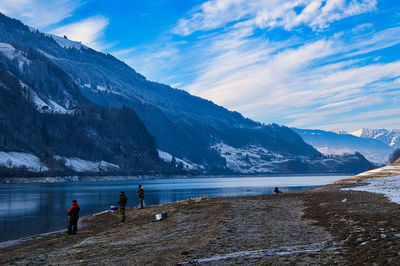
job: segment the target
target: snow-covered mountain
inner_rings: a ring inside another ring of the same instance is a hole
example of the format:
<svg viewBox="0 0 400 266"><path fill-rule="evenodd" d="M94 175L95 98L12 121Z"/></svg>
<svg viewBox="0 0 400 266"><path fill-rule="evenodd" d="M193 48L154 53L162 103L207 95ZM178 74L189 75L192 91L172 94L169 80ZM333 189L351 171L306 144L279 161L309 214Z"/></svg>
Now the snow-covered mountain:
<svg viewBox="0 0 400 266"><path fill-rule="evenodd" d="M163 168L158 156L153 137L149 134L143 123L132 109L126 107L118 108L100 106L92 103L82 94L78 85L67 73L53 62L50 57L37 47L40 43L44 43L50 47L62 48L52 37L33 30L18 21L6 17L0 14L0 156L0 171L5 171L12 174L28 172L45 172L60 173L112 171L127 171ZM62 49L77 49L64 45Z"/></svg>
<svg viewBox="0 0 400 266"><path fill-rule="evenodd" d="M35 115L29 118L23 138L11 138L14 142L6 141L6 145L0 143L0 150L12 151L12 147L18 147L20 151L45 152L48 159L57 156L65 158L79 158L91 161L104 161L117 165L124 169L127 164L148 165L160 156L165 160L172 158L186 166L193 165L210 172L230 171L241 172L259 172L255 169L262 169L268 172L291 172L324 171L324 166L314 168L315 162L327 159L291 129L274 124L266 125L245 118L239 113L230 111L209 101L163 84L150 81L123 62L108 54L98 52L77 42L64 38L42 33L27 26L0 13L0 79L5 97L18 101L23 107L28 100L36 110ZM60 128L65 128L72 134L77 134L63 123L77 127L82 123L79 133L90 143L86 150L70 140ZM249 160L243 164L240 156L228 156L225 149L220 147L230 147L244 153L254 153L254 147L262 151L259 161ZM37 139L34 147L30 147L28 130L36 131L30 123L39 117L45 126L41 131L37 131ZM326 171L342 171L353 166L354 171L362 171L368 163L361 156L358 163L350 159L345 167L330 168ZM9 117L10 110L4 109L0 111L0 117ZM10 132L0 130L0 137L9 138ZM57 123L49 124L42 121L50 121L57 118ZM276 167L262 167L267 163L273 163ZM49 140L53 145L50 149L42 148L49 144ZM147 129L154 139L154 144L148 135ZM122 127L120 131L114 132L116 127ZM56 147L54 143L59 143L62 147ZM30 108L26 107L26 112L31 112ZM120 134L128 134L126 139ZM40 146L40 141L48 143ZM44 131L48 137L43 138ZM71 146L64 143L68 140ZM89 149L95 147L95 152Z"/></svg>
<svg viewBox="0 0 400 266"><path fill-rule="evenodd" d="M398 129L394 129L390 130L386 129L372 129L362 128L362 129L352 132L349 134L359 137L367 139L375 139L380 141L394 148L400 148L400 130Z"/></svg>
<svg viewBox="0 0 400 266"><path fill-rule="evenodd" d="M316 148L317 150L326 155L333 154L338 155L348 153L353 153L357 151L361 153L369 160L376 163L382 164L387 162L389 155L393 152L393 148L377 139L371 138L365 138L345 133L344 131L340 131L340 133L320 130L302 129L294 129L306 142Z"/></svg>

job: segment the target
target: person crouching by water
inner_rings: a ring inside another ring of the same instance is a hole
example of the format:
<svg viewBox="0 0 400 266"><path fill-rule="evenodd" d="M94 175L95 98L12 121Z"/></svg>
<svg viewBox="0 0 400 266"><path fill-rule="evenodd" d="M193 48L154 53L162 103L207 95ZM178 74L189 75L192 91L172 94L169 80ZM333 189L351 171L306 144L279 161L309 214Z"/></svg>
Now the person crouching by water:
<svg viewBox="0 0 400 266"><path fill-rule="evenodd" d="M79 216L80 207L77 201L75 200L72 201L72 206L69 208L68 213L67 213L69 217L68 234L69 235L75 235L77 232L77 227Z"/></svg>
<svg viewBox="0 0 400 266"><path fill-rule="evenodd" d="M136 192L138 196L140 203L140 208L143 209L144 192L144 191L141 185L138 185L138 189L140 190L136 191Z"/></svg>
<svg viewBox="0 0 400 266"><path fill-rule="evenodd" d="M282 193L278 188L279 187L275 187L274 192L275 194Z"/></svg>
<svg viewBox="0 0 400 266"><path fill-rule="evenodd" d="M118 203L120 210L121 218L121 222L125 222L126 218L125 211L126 213L126 206L128 198L126 197L124 192L122 191L121 190L119 198L117 203Z"/></svg>

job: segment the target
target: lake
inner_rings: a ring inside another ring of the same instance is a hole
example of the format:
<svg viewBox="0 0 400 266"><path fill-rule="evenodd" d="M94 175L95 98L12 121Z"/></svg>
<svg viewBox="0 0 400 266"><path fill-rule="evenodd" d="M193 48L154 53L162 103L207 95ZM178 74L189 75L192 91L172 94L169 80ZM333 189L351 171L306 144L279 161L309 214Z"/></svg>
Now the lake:
<svg viewBox="0 0 400 266"><path fill-rule="evenodd" d="M10 184L0 184L0 242L16 239L23 237L65 229L69 220L66 213L73 199L77 200L81 208L80 217L109 209L111 205L115 205L120 191L125 191L128 198L128 207L133 207L139 204L138 199L135 192L138 184L142 184L145 191L145 205L159 204L187 199L204 195L211 197L240 196L271 194L276 186L282 191L296 190L314 186L327 184L347 176L326 176L283 176L249 177L200 178L115 181L81 182L49 183Z"/></svg>

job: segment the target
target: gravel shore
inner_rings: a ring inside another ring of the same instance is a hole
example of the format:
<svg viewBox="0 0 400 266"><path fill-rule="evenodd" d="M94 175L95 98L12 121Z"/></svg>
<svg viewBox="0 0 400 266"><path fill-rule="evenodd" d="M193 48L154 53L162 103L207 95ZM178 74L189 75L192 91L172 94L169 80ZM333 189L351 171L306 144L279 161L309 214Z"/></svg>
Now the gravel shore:
<svg viewBox="0 0 400 266"><path fill-rule="evenodd" d="M0 249L0 265L22 264L27 265L39 264L44 265L170 265L182 264L209 265L243 264L247 265L292 264L302 265L319 264L345 264L349 265L372 264L382 264L400 265L400 205L390 202L384 195L358 191L345 191L341 189L362 185L364 181L351 180L305 190L262 196L222 198L209 198L205 197L139 209L135 208L127 209L127 221L120 224L118 211L107 211L89 216L82 222L86 225L74 236L58 233L43 236L9 247ZM154 215L163 211L168 212L168 219L153 223Z"/></svg>

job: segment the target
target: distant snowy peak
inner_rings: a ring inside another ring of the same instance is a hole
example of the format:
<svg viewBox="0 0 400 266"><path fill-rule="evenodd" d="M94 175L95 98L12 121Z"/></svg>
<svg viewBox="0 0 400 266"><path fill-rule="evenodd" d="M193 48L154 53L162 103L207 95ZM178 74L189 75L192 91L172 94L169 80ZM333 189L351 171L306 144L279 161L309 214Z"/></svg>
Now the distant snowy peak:
<svg viewBox="0 0 400 266"><path fill-rule="evenodd" d="M330 132L332 132L338 134L348 134L348 132L343 130L337 129L334 130Z"/></svg>
<svg viewBox="0 0 400 266"><path fill-rule="evenodd" d="M348 133L352 135L353 135L357 137L361 137L363 135L364 129L359 129L359 130L352 132Z"/></svg>
<svg viewBox="0 0 400 266"><path fill-rule="evenodd" d="M388 145L394 148L396 148L400 147L400 130L398 129L394 129L390 130L386 129L372 129L362 128L362 129L349 133L351 134L358 137L375 139L379 140Z"/></svg>
<svg viewBox="0 0 400 266"><path fill-rule="evenodd" d="M368 138L373 138L375 139L381 136L385 135L390 131L386 129L372 129L362 128L362 129L349 133L351 134L359 137Z"/></svg>
<svg viewBox="0 0 400 266"><path fill-rule="evenodd" d="M386 162L393 149L392 147L378 139L359 137L362 135L362 131L357 131L350 134L339 133L330 131L303 129L294 129L306 142L316 148L320 152L325 155L331 155L329 154L339 155L349 153L353 153L357 151L363 154L370 161L381 164Z"/></svg>

